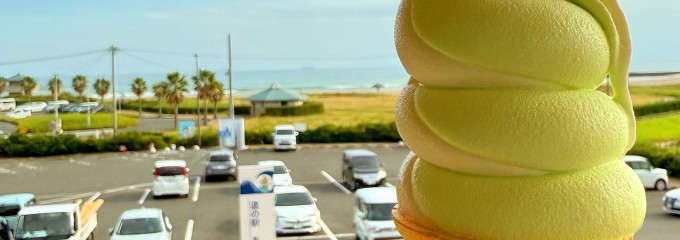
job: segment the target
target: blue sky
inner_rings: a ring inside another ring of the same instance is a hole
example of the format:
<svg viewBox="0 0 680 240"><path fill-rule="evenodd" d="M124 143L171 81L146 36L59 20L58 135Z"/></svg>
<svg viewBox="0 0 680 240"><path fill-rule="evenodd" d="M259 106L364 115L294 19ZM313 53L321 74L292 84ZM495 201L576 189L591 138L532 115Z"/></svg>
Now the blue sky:
<svg viewBox="0 0 680 240"><path fill-rule="evenodd" d="M159 0L144 1L132 0L104 1L3 1L0 11L0 29L3 36L0 40L0 64L22 60L64 55L105 49L113 45L123 49L116 57L116 68L122 73L168 72L175 70L190 72L194 69L193 53L199 53L199 67L219 72L226 71L226 34L232 33L234 71L243 71L313 67L321 68L400 67L393 43L393 26L399 0L342 1L338 0L230 0L175 1ZM637 71L680 71L680 1L674 0L620 0L629 22L634 46L632 70ZM103 52L70 59L26 64L0 65L0 75L10 76L17 72L38 75L84 73L88 74L109 73L110 57Z"/></svg>

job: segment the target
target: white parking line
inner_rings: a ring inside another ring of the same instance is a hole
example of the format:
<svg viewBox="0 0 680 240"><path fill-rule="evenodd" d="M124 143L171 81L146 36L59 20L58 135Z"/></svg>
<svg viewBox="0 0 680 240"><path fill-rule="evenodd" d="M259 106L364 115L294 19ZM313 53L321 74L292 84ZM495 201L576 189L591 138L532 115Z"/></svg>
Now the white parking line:
<svg viewBox="0 0 680 240"><path fill-rule="evenodd" d="M84 193L71 196L67 197L58 198L47 200L40 201L41 204L48 204L52 203L63 202L71 200L78 199L96 194L93 192L87 192L89 193Z"/></svg>
<svg viewBox="0 0 680 240"><path fill-rule="evenodd" d="M343 185L338 182L331 176L326 172L325 171L321 171L321 175L322 175L327 179L334 185L337 187L346 194L350 194L352 193L343 186Z"/></svg>
<svg viewBox="0 0 680 240"><path fill-rule="evenodd" d="M39 202L44 204L51 203L62 202L90 196L98 192L86 192L84 193L60 194L56 194L41 196L36 197L41 201ZM128 190L132 190L141 187L146 187L151 186L151 183L142 183L138 184L120 187L108 189L100 191L100 195L105 194ZM45 198L47 200L41 200Z"/></svg>
<svg viewBox="0 0 680 240"><path fill-rule="evenodd" d="M395 186L391 184L386 182L384 185L387 187L394 188L395 188Z"/></svg>
<svg viewBox="0 0 680 240"><path fill-rule="evenodd" d="M282 237L278 237L277 240L303 240L322 239L328 239L328 236L322 235L314 235L310 236L298 236ZM349 238L353 239L357 236L356 235L355 233L344 233L340 234L336 234L335 237L340 238Z"/></svg>
<svg viewBox="0 0 680 240"><path fill-rule="evenodd" d="M1 168L0 166L0 174L9 174L13 175L17 173L16 172L6 168Z"/></svg>
<svg viewBox="0 0 680 240"><path fill-rule="evenodd" d="M39 167L29 164L23 163L19 163L18 166L24 168L32 170L37 170L38 168Z"/></svg>
<svg viewBox="0 0 680 240"><path fill-rule="evenodd" d="M319 220L319 224L320 224L322 229L326 235L327 235L329 239L333 240L337 240L337 238L332 232L321 218Z"/></svg>
<svg viewBox="0 0 680 240"><path fill-rule="evenodd" d="M189 219L187 223L187 226L185 234L184 240L191 240L192 238L193 231L194 221L193 219Z"/></svg>
<svg viewBox="0 0 680 240"><path fill-rule="evenodd" d="M194 186L194 190L192 200L193 202L197 202L198 200L200 188L201 177L199 176L197 176L196 179Z"/></svg>
<svg viewBox="0 0 680 240"><path fill-rule="evenodd" d="M144 202L148 196L151 191L151 190L147 188L142 195L138 201L138 202L139 205L143 205Z"/></svg>

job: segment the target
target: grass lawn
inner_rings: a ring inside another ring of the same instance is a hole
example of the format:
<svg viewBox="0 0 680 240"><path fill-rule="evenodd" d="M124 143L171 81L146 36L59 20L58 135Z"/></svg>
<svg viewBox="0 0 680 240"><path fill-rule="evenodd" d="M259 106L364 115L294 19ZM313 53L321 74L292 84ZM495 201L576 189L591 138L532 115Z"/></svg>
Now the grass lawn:
<svg viewBox="0 0 680 240"><path fill-rule="evenodd" d="M308 128L312 129L325 124L330 124L338 126L353 126L362 123L385 123L394 121L395 115L396 102L398 95L394 94L376 94L372 93L360 94L355 94L348 93L344 94L310 94L308 101L320 102L324 102L324 113L315 115L305 116L277 117L269 117L269 116L245 119L246 129L258 129L270 131L278 124L306 123Z"/></svg>
<svg viewBox="0 0 680 240"><path fill-rule="evenodd" d="M680 139L680 114L676 114L670 115L642 119L637 121L637 142L641 143L646 142L658 142L663 141L676 140Z"/></svg>
<svg viewBox="0 0 680 240"><path fill-rule="evenodd" d="M108 113L91 114L91 126L87 127L87 114L73 113L59 114L59 116L62 120L62 126L63 130L93 129L94 128L111 128L113 124L112 121L112 115ZM43 115L34 115L27 118L14 120L18 125L19 131L28 131L32 133L43 132L50 132L49 123L54 120L54 115L50 114ZM139 124L139 119L123 114L118 114L118 127L122 128L140 125Z"/></svg>

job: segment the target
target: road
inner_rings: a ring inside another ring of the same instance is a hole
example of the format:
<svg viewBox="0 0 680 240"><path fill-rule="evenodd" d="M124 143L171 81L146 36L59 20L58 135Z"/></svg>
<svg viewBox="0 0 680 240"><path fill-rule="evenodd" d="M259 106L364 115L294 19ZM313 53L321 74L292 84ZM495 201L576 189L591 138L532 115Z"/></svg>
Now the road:
<svg viewBox="0 0 680 240"><path fill-rule="evenodd" d="M36 194L40 203L72 201L79 198L86 199L96 192L101 192L105 203L99 214L99 226L96 232L97 239L108 239L108 228L112 227L123 211L141 206L165 210L173 225L173 239L183 239L187 231L192 231L193 239L239 239L238 204L238 185L234 182L204 182L203 177L204 166L202 160L206 150L195 152L146 153L142 152L88 154L26 159L0 159L0 194L23 192L31 192ZM343 149L359 147L372 150L379 154L385 164L389 183L394 185L400 165L409 150L397 144L360 144L354 145L304 145L296 152L275 152L267 148L239 151L238 165L251 165L260 160L275 159L284 161L290 169L295 184L304 184L317 199L322 218L332 232L340 239L354 239L352 219L353 196L344 192L322 175L322 170L335 179L341 179L341 158ZM153 162L160 159L186 159L189 165L192 187L200 180L200 186L197 197L179 198L153 199L145 194L151 183ZM660 200L664 192L647 191L648 206L645 224L636 236L636 240L676 239L680 232L680 228L674 227L680 223L680 218L662 213ZM310 236L282 236L281 239L329 239L323 231ZM189 221L193 222L193 228L187 229Z"/></svg>

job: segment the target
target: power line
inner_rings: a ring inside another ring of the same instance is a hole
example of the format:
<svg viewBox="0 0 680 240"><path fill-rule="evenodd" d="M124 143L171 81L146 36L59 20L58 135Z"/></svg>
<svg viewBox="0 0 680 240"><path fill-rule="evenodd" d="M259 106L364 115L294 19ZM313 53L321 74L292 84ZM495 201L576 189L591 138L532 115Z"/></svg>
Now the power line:
<svg viewBox="0 0 680 240"><path fill-rule="evenodd" d="M75 68L74 67L71 71L79 70L81 73L85 73L90 71L92 69L98 65L107 57L109 53L108 52L104 52L104 53L95 58L88 61L84 64ZM85 69L83 70L80 69Z"/></svg>
<svg viewBox="0 0 680 240"><path fill-rule="evenodd" d="M17 64L30 63L47 61L71 58L87 55L98 53L107 52L108 50L109 49L105 50L100 50L84 52L72 54L49 57L32 59L30 59L17 61L0 63L0 66L13 65Z"/></svg>
<svg viewBox="0 0 680 240"><path fill-rule="evenodd" d="M135 55L134 55L127 50L123 51L124 50L119 50L119 52L121 52L127 56L136 60L142 62L158 67L164 69L168 69L168 68L172 69L176 69L176 67L174 67L167 65L159 63L158 63L144 59Z"/></svg>
<svg viewBox="0 0 680 240"><path fill-rule="evenodd" d="M161 55L171 56L182 57L193 57L195 53L188 53L176 52L164 51L150 50L134 49L126 48L125 50L132 52ZM203 54L199 53L197 54L201 56L201 58L216 58L225 59L226 57L227 56L223 56L211 54Z"/></svg>

